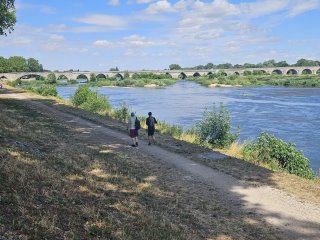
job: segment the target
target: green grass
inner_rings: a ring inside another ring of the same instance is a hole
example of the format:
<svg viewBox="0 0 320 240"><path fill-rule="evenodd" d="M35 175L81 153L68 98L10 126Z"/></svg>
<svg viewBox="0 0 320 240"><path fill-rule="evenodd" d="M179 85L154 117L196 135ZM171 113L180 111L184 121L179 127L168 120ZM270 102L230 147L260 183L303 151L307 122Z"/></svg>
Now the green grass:
<svg viewBox="0 0 320 240"><path fill-rule="evenodd" d="M204 86L208 86L212 84L238 85L245 86L277 86L300 87L320 87L320 75L284 75L286 76L278 75L256 75L242 76L238 76L232 75L234 76L219 76L212 79L206 77L192 78L188 78L188 80L196 82Z"/></svg>
<svg viewBox="0 0 320 240"><path fill-rule="evenodd" d="M218 238L223 240L232 239L254 239L258 236L266 236L270 239L277 239L277 231L269 227L263 222L253 216L232 212L227 204L214 190L208 191L183 181L176 177L176 172L167 168L157 161L150 161L149 157L120 144L112 138L108 138L97 135L83 134L81 129L75 128L63 121L59 121L56 115L50 115L34 109L32 104L25 105L22 101L1 99L0 104L1 109L0 122L0 166L1 189L0 206L0 235L9 239L23 238L34 239L183 239L199 239ZM253 223L248 222L249 218Z"/></svg>

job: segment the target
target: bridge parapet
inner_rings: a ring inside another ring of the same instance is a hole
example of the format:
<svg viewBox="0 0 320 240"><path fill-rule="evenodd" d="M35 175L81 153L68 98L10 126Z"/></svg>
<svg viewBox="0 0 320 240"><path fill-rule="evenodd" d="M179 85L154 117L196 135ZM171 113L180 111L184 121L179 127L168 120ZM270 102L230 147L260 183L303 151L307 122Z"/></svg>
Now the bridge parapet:
<svg viewBox="0 0 320 240"><path fill-rule="evenodd" d="M134 73L143 73L166 74L170 74L174 78L178 78L182 76L186 77L197 76L207 76L208 74L219 73L217 72L222 71L229 75L234 75L232 74L243 75L247 71L253 72L254 71L262 71L269 74L280 74L284 75L289 74L295 74L300 75L305 71L309 74L315 74L320 73L320 66L315 67L283 67L261 68L248 68L216 69L204 69L198 70L192 69L170 70L152 70L130 71L112 71L72 72L53 72L57 79L62 76L66 77L68 79L77 79L80 77L90 79L90 75L93 73L97 76L113 77L123 79L127 72L131 78ZM33 77L40 76L46 78L50 72L24 72L20 73L0 73L0 79L8 80L10 81L18 79L23 79L31 76Z"/></svg>

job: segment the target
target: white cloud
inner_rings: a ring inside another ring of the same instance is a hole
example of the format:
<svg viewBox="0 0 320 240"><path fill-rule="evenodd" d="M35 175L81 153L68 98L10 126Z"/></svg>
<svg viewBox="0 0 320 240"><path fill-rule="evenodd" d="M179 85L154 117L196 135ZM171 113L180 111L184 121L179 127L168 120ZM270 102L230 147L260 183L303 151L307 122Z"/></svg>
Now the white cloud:
<svg viewBox="0 0 320 240"><path fill-rule="evenodd" d="M126 20L123 18L119 16L106 15L102 14L92 14L81 18L75 19L75 21L82 23L93 25L106 27L114 29L121 28L125 27L127 24Z"/></svg>
<svg viewBox="0 0 320 240"><path fill-rule="evenodd" d="M48 27L48 31L57 32L64 32L68 30L67 26L64 24L49 24Z"/></svg>
<svg viewBox="0 0 320 240"><path fill-rule="evenodd" d="M36 12L40 12L46 14L56 14L57 11L53 8L49 6L41 4L32 4L24 3L20 1L19 0L16 4L16 9L19 11L23 11L23 10Z"/></svg>
<svg viewBox="0 0 320 240"><path fill-rule="evenodd" d="M49 51L55 51L64 49L62 47L62 46L57 43L44 43L46 44L42 44L41 46L44 50Z"/></svg>
<svg viewBox="0 0 320 240"><path fill-rule="evenodd" d="M120 1L118 0L110 0L110 2L109 0L107 4L112 6L116 6L120 5Z"/></svg>
<svg viewBox="0 0 320 240"><path fill-rule="evenodd" d="M294 2L294 3L291 8L289 12L289 16L293 17L299 15L303 13L311 10L320 9L320 1L318 0L306 0L302 1L298 1Z"/></svg>
<svg viewBox="0 0 320 240"><path fill-rule="evenodd" d="M166 12L174 12L176 11L172 5L171 4L171 3L166 0L162 0L160 1L155 2L157 3L150 4L146 10L144 11L148 14L156 14Z"/></svg>
<svg viewBox="0 0 320 240"><path fill-rule="evenodd" d="M61 41L65 40L64 36L63 35L53 34L51 36L50 34L50 39L56 41Z"/></svg>
<svg viewBox="0 0 320 240"><path fill-rule="evenodd" d="M136 0L135 2L139 4L145 4L156 1L154 0Z"/></svg>
<svg viewBox="0 0 320 240"><path fill-rule="evenodd" d="M149 40L142 36L138 35L132 35L125 37L120 40L115 41L103 40L97 40L92 44L97 47L114 48L147 48L152 47L165 45L169 46L171 44L167 41L159 40Z"/></svg>
<svg viewBox="0 0 320 240"><path fill-rule="evenodd" d="M107 40L98 40L94 42L93 45L99 47L112 47L114 44L111 42Z"/></svg>

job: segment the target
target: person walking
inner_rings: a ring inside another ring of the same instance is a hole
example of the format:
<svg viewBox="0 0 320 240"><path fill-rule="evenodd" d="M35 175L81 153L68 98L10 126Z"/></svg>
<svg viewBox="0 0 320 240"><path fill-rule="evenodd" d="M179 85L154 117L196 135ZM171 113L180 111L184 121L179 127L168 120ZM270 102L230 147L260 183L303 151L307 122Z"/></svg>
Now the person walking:
<svg viewBox="0 0 320 240"><path fill-rule="evenodd" d="M151 139L153 142L154 145L155 143L154 133L155 131L155 124L157 123L156 118L152 116L152 112L150 112L149 111L148 116L146 119L147 130L148 136L148 141L149 141L148 145L151 145Z"/></svg>
<svg viewBox="0 0 320 240"><path fill-rule="evenodd" d="M139 120L138 119L133 112L132 112L130 117L128 121L128 126L127 130L129 131L129 135L132 141L132 147L137 147L138 145L138 132L140 124Z"/></svg>

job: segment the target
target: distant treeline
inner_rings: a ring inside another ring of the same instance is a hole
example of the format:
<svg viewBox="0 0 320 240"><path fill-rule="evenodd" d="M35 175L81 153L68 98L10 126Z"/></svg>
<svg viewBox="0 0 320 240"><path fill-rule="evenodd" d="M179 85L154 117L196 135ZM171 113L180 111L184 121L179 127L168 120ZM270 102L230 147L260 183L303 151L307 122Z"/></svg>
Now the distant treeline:
<svg viewBox="0 0 320 240"><path fill-rule="evenodd" d="M298 67L309 66L309 67L314 66L320 66L320 61L309 60L305 59L300 59L294 64L289 64L285 61L276 62L275 60L269 60L262 63L254 64L250 63L246 63L242 65L238 64L232 65L234 64L228 63L220 64L216 65L212 63L208 63L205 65L200 65L193 67L181 67L181 66L177 64L173 64L169 65L169 69L171 70L188 69L194 69L198 70L205 69L220 69L241 68L255 68L276 67L285 67L294 66Z"/></svg>
<svg viewBox="0 0 320 240"><path fill-rule="evenodd" d="M24 57L18 56L14 56L7 59L3 57L0 56L0 73L19 72L43 72L44 70L42 64L39 64L39 61L33 58L25 59Z"/></svg>

